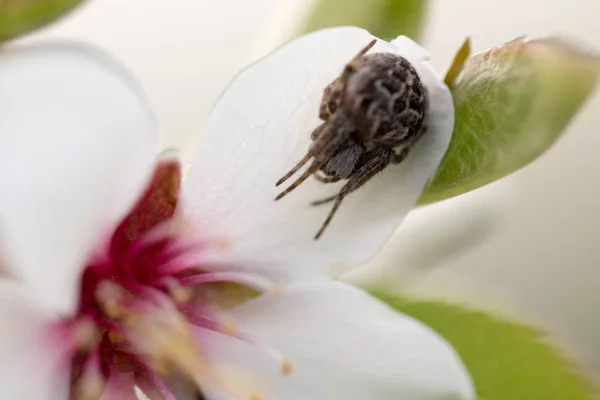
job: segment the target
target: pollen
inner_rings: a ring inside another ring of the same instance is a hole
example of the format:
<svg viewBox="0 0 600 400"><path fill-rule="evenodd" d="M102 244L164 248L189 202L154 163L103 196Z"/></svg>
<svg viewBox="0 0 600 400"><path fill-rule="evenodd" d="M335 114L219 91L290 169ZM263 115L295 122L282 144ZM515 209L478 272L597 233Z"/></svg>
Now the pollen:
<svg viewBox="0 0 600 400"><path fill-rule="evenodd" d="M103 305L104 312L110 317L114 319L120 318L124 316L125 312L119 305L118 302L111 300L107 300Z"/></svg>
<svg viewBox="0 0 600 400"><path fill-rule="evenodd" d="M190 288L184 287L173 287L175 288L170 289L170 293L174 300L179 304L183 304L189 302L193 296L193 292Z"/></svg>
<svg viewBox="0 0 600 400"><path fill-rule="evenodd" d="M113 343L120 343L124 341L124 339L119 335L114 332L108 332L108 336L109 340Z"/></svg>
<svg viewBox="0 0 600 400"><path fill-rule="evenodd" d="M237 323L234 319L230 318L224 318L221 323L221 332L227 335L232 336L238 331Z"/></svg>
<svg viewBox="0 0 600 400"><path fill-rule="evenodd" d="M232 246L232 241L226 238L216 238L218 239L214 239L211 243L214 249L215 249L220 252L225 252L229 250Z"/></svg>
<svg viewBox="0 0 600 400"><path fill-rule="evenodd" d="M279 297L283 294L284 288L284 286L280 284L276 284L272 286L270 292L273 296Z"/></svg>
<svg viewBox="0 0 600 400"><path fill-rule="evenodd" d="M88 350L94 346L98 342L97 332L96 328L92 321L85 319L75 323L72 328L72 339L75 344L77 348L84 350Z"/></svg>
<svg viewBox="0 0 600 400"><path fill-rule="evenodd" d="M281 365L281 370L284 376L290 376L293 371L293 366L292 362L288 360L284 360Z"/></svg>
<svg viewBox="0 0 600 400"><path fill-rule="evenodd" d="M181 235L182 236L188 236L194 232L194 224L192 219L193 218L181 215L176 215L170 222L170 228L171 234Z"/></svg>

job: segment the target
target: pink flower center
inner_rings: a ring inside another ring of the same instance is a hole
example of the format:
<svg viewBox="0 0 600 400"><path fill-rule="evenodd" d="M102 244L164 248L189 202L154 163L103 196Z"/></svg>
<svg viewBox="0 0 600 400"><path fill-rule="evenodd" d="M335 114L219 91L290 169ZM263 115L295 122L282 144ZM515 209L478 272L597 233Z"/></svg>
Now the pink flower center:
<svg viewBox="0 0 600 400"><path fill-rule="evenodd" d="M183 245L182 237L163 228L172 224L178 195L179 168L174 164L163 164L157 171L154 181L134 210L116 230L106 251L97 257L85 268L81 281L80 303L75 316L65 321L58 330L71 343L68 357L71 364L71 399L98 399L103 392L109 398L128 398L123 392L133 393L134 385L146 392L158 393L166 400L175 400L175 396L169 389L164 378L174 376L196 385L199 378L219 380L211 375L210 364L203 341L203 334L212 331L260 346L280 363L285 374L291 372L291 365L274 350L238 330L218 302L224 284L254 294L274 289L273 283L255 275L239 272L207 272L211 269L191 263L189 255L201 253L203 245Z"/></svg>

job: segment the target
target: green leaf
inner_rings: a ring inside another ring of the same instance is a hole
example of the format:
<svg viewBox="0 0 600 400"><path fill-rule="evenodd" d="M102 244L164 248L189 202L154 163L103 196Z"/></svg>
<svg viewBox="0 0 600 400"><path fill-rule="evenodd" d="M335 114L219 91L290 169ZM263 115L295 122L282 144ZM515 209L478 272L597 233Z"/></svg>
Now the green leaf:
<svg viewBox="0 0 600 400"><path fill-rule="evenodd" d="M410 302L387 296L378 296L383 300L398 310L421 321L435 330L449 341L458 352L474 380L479 400L589 400L596 399L592 384L579 373L574 365L557 347L552 344L541 330L535 328L499 318L483 312L469 310L455 305L432 301L422 301Z"/></svg>
<svg viewBox="0 0 600 400"><path fill-rule="evenodd" d="M436 173L425 190L418 203L423 204L445 199L473 190L505 176L523 167L544 153L560 136L594 89L598 79L600 68L600 60L559 39L530 40L520 38L511 42L465 59L465 46L459 53L448 77L456 108L456 126L450 146Z"/></svg>
<svg viewBox="0 0 600 400"><path fill-rule="evenodd" d="M82 0L14 0L10 1L0 1L0 43L33 31L45 26L65 15L84 1Z"/></svg>
<svg viewBox="0 0 600 400"><path fill-rule="evenodd" d="M350 25L360 27L368 30L374 35L381 38L392 39L400 35L406 35L418 41L421 34L428 1L424 0L319 0L314 8L300 34L324 28Z"/></svg>

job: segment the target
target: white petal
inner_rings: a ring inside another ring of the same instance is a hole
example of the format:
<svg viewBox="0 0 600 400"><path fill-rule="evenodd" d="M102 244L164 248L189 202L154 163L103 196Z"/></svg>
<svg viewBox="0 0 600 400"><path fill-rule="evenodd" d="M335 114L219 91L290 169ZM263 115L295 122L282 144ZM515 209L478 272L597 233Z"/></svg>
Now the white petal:
<svg viewBox="0 0 600 400"><path fill-rule="evenodd" d="M43 333L52 321L52 314L41 308L41 304L38 299L34 299L24 288L15 283L0 279L0 347L0 386L1 398L7 399L68 400L68 388L70 372L67 366L59 364L58 353L53 352L57 347L51 347L51 343L44 341Z"/></svg>
<svg viewBox="0 0 600 400"><path fill-rule="evenodd" d="M506 213L511 203L509 189L500 196L486 187L457 197L416 209L410 212L394 236L371 262L344 275L344 280L348 279L363 287L392 288L396 290L401 286L412 286L414 281L422 278L437 269L441 269L479 249L495 236L503 228Z"/></svg>
<svg viewBox="0 0 600 400"><path fill-rule="evenodd" d="M0 198L0 220L1 250L9 270L25 280L43 294L46 300L63 312L74 306L79 272L94 246L100 246L100 241L131 206L149 179L158 144L158 134L156 124L142 93L130 75L104 53L83 45L66 42L24 47L6 48L0 55L0 181L4 193Z"/></svg>
<svg viewBox="0 0 600 400"><path fill-rule="evenodd" d="M293 371L288 377L282 376L278 364L259 351L242 342L235 342L217 335L210 337L216 342L207 344L216 358L217 367L238 398L258 398L266 400L362 400L366 399L389 400L407 399L414 400L466 400L475 398L471 381L456 353L442 338L420 323L391 309L362 291L342 283L323 283L295 287L278 298L263 297L246 304L238 310L239 328L276 347L293 363Z"/></svg>
<svg viewBox="0 0 600 400"><path fill-rule="evenodd" d="M413 63L429 91L431 103L427 121L428 131L401 165L391 166L364 186L346 198L325 234L317 242L312 239L327 215L331 205L311 207L310 202L337 193L341 185L335 184L324 185L311 178L279 202L273 200L281 188L275 188L275 182L295 164L308 150L311 132L319 123L317 116L323 88L340 74L344 65L373 38L368 32L357 28L335 28L307 35L290 43L244 71L233 82L214 109L199 147L193 167L185 182L183 196L187 212L196 215L202 235L229 242L228 253L214 253L212 261L252 268L282 280L319 277L338 274L343 268L332 268L333 263L357 265L372 257L396 229L419 196L425 183L435 170L447 147L453 127L453 105L450 93L425 60L427 53L409 40L404 38L395 44L379 41L372 52L398 52Z"/></svg>

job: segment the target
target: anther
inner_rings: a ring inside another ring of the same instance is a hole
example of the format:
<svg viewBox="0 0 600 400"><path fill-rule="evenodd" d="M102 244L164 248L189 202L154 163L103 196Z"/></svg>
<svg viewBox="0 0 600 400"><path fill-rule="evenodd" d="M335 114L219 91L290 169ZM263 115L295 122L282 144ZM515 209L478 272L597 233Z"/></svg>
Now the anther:
<svg viewBox="0 0 600 400"><path fill-rule="evenodd" d="M99 285L96 291L96 297L103 310L107 316L113 319L117 319L122 317L127 313L120 303L124 296L124 292L122 288L108 281L102 281Z"/></svg>
<svg viewBox="0 0 600 400"><path fill-rule="evenodd" d="M177 287L172 289L171 288L170 293L173 298L177 303L182 304L189 302L193 295L193 291L186 287Z"/></svg>
<svg viewBox="0 0 600 400"><path fill-rule="evenodd" d="M73 342L79 350L88 350L97 344L98 340L98 333L94 324L91 320L87 319L83 319L73 324L71 332Z"/></svg>
<svg viewBox="0 0 600 400"><path fill-rule="evenodd" d="M208 283L221 282L227 282L239 284L263 293L273 290L274 285L273 282L257 274L238 272L210 272L184 277L180 279L180 284L185 286Z"/></svg>
<svg viewBox="0 0 600 400"><path fill-rule="evenodd" d="M221 322L220 324L221 332L226 335L230 336L234 336L238 331L237 322L231 318L224 318Z"/></svg>
<svg viewBox="0 0 600 400"><path fill-rule="evenodd" d="M113 343L121 343L124 341L123 337L122 337L116 333L111 331L111 332L108 333L108 337L112 344Z"/></svg>
<svg viewBox="0 0 600 400"><path fill-rule="evenodd" d="M230 240L226 238L218 238L211 241L211 244L213 248L220 252L225 252L229 250L231 248L232 244L231 240Z"/></svg>
<svg viewBox="0 0 600 400"><path fill-rule="evenodd" d="M286 376L290 376L293 371L293 366L292 362L286 359L282 362L281 366L281 370L283 375Z"/></svg>
<svg viewBox="0 0 600 400"><path fill-rule="evenodd" d="M107 316L113 319L117 319L122 317L126 314L125 310L121 307L117 301L113 299L106 301L102 303L103 309Z"/></svg>
<svg viewBox="0 0 600 400"><path fill-rule="evenodd" d="M94 400L99 398L104 390L106 385L106 381L104 378L100 369L100 358L99 353L95 350L86 361L83 367L83 371L80 380L75 388L75 398L82 400Z"/></svg>
<svg viewBox="0 0 600 400"><path fill-rule="evenodd" d="M279 284L274 284L271 288L270 292L273 296L278 297L282 295L284 290L284 289L283 285Z"/></svg>

